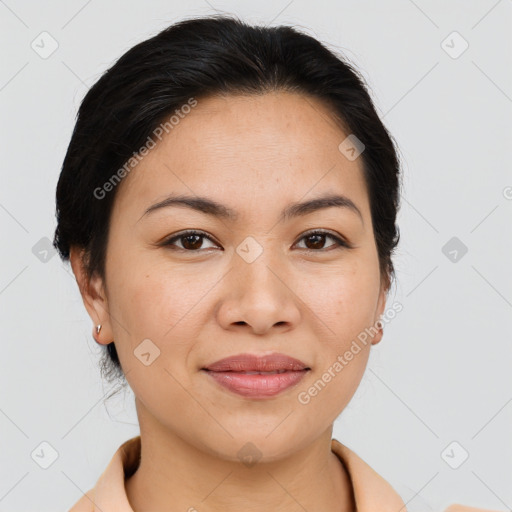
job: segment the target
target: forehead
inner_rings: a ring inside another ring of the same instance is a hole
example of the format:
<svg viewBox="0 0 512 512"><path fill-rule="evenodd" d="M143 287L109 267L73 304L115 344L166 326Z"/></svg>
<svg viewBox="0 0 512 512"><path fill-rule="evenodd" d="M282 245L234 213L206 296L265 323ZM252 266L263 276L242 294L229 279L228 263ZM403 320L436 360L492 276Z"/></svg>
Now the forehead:
<svg viewBox="0 0 512 512"><path fill-rule="evenodd" d="M350 197L366 215L368 208L361 159L350 160L337 148L348 135L331 117L328 106L314 98L293 93L277 92L250 96L215 96L197 99L197 104L173 126L139 162L118 186L114 209L140 217L146 208L171 193L183 193L188 195L209 196L240 212L243 218L245 209L258 205L268 209L275 205L281 210L281 204L328 193L340 192Z"/></svg>

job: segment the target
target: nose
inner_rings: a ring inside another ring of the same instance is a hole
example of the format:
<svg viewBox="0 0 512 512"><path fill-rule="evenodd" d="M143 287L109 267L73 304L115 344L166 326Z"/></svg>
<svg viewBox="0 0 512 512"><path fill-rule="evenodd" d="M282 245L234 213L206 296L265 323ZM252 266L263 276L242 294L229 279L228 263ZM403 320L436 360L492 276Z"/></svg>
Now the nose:
<svg viewBox="0 0 512 512"><path fill-rule="evenodd" d="M245 329L256 335L264 335L273 329L285 332L294 328L299 322L301 317L300 300L295 293L290 271L285 270L283 266L264 257L265 252L250 264L235 254L233 265L223 280L222 291L217 309L217 320L225 330Z"/></svg>

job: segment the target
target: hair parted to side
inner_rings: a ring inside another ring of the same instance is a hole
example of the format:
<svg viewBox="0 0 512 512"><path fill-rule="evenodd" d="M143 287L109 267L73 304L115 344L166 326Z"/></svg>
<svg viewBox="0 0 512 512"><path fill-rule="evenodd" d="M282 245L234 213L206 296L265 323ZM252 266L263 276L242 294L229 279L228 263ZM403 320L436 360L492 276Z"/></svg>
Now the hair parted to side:
<svg viewBox="0 0 512 512"><path fill-rule="evenodd" d="M134 156L163 121L191 101L217 94L228 95L251 95L277 91L295 92L321 100L329 107L333 119L347 135L354 134L366 147L361 155L381 273L389 289L395 277L392 255L400 237L396 220L400 197L400 164L396 145L377 114L363 78L354 67L314 38L290 26L267 27L250 25L235 17L220 15L184 19L130 49L111 66L89 90L81 103L72 135L63 163L56 191L56 227L53 244L63 261L69 261L70 248L75 246L84 250L83 266L88 276L96 274L105 279L105 259L111 213L118 186L98 198L97 192ZM101 363L102 374L109 381L124 377L115 346L113 341L106 346Z"/></svg>

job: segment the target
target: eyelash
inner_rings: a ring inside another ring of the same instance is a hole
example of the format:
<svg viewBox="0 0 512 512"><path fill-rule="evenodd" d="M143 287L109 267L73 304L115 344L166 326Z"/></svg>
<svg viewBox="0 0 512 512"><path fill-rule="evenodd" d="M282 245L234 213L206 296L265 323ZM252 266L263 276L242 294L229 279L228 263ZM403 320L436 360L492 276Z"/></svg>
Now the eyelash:
<svg viewBox="0 0 512 512"><path fill-rule="evenodd" d="M173 243L178 240L187 236L196 235L209 240L213 243L216 243L215 240L205 233L197 230L187 230L173 236L162 242L162 246L172 247L172 250L177 250L190 253L199 252L207 249L190 250L174 246ZM337 249L349 249L353 247L348 242L341 238L332 234L331 232L323 230L315 230L305 233L299 240L299 242L305 238L315 235L325 235L329 238L332 238L338 246ZM332 250L333 245L326 249L301 249L310 253L326 252L326 251Z"/></svg>

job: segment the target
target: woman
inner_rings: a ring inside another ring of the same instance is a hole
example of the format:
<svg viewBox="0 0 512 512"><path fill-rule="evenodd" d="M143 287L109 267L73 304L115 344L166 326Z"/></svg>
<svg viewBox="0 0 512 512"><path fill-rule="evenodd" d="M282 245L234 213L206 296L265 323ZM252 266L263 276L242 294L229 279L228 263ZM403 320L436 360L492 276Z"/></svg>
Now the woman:
<svg viewBox="0 0 512 512"><path fill-rule="evenodd" d="M376 113L363 81L351 66L310 37L288 27L252 27L232 18L215 16L181 21L131 49L90 89L82 103L57 188L57 226L54 243L62 258L71 262L85 306L94 323L93 337L106 348L104 366L108 376L122 375L134 391L141 434L121 445L95 486L73 506L72 511L198 510L203 511L259 510L388 511L405 510L404 502L391 486L350 449L332 438L333 423L350 401L363 376L371 348L382 339L387 295L394 276L391 255L400 238L395 223L399 199L399 163L394 143Z"/></svg>

